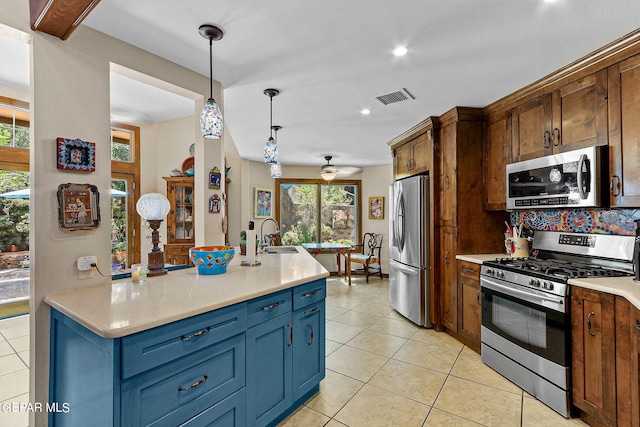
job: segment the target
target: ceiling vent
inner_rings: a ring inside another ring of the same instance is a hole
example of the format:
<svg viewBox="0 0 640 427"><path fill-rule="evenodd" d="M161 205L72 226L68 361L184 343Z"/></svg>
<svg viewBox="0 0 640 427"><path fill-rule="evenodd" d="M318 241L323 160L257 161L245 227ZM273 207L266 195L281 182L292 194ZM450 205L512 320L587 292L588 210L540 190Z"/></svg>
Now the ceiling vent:
<svg viewBox="0 0 640 427"><path fill-rule="evenodd" d="M376 99L384 105L416 99L406 88L402 88L402 90L383 95L375 97Z"/></svg>

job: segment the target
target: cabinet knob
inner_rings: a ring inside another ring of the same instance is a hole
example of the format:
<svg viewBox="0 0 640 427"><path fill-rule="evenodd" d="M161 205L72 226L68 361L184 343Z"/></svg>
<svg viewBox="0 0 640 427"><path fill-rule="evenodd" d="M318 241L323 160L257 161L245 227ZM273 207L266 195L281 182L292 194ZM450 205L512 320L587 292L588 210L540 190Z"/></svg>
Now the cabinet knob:
<svg viewBox="0 0 640 427"><path fill-rule="evenodd" d="M620 180L619 176L615 175L613 175L610 180L610 188L611 194L615 197L619 196L620 194Z"/></svg>
<svg viewBox="0 0 640 427"><path fill-rule="evenodd" d="M640 320L636 320L635 323L635 328L639 330L640 330Z"/></svg>

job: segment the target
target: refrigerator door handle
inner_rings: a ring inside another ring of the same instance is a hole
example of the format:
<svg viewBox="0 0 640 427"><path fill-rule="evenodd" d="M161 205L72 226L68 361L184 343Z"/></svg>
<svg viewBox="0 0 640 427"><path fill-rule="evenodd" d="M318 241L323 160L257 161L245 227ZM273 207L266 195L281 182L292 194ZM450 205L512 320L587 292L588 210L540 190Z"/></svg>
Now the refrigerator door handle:
<svg viewBox="0 0 640 427"><path fill-rule="evenodd" d="M404 249L405 239L405 223L404 219L405 214L404 197L402 189L400 187L398 195L398 200L396 206L395 224L396 228L396 236L398 244L398 248L401 253Z"/></svg>
<svg viewBox="0 0 640 427"><path fill-rule="evenodd" d="M411 268L400 263L394 260L390 260L390 266L406 274L413 275L417 275L419 272L419 270L415 268Z"/></svg>

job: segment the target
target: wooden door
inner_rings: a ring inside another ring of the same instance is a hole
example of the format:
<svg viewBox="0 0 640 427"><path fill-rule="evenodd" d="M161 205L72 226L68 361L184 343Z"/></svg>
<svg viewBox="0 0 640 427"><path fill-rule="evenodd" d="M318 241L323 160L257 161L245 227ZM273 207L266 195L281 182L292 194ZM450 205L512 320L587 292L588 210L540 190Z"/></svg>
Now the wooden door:
<svg viewBox="0 0 640 427"><path fill-rule="evenodd" d="M616 426L615 343L615 322L614 295L603 293L578 287L572 287L572 355L573 403L585 413L585 417L596 424L606 426Z"/></svg>
<svg viewBox="0 0 640 427"><path fill-rule="evenodd" d="M542 96L517 107L512 110L512 151L514 161L520 161L544 156L552 153L551 136L552 125L551 94L547 94Z"/></svg>
<svg viewBox="0 0 640 427"><path fill-rule="evenodd" d="M431 149L432 145L431 141L433 136L433 131L430 129L420 135L411 142L412 148L412 167L411 174L420 174L428 171L430 163L429 162Z"/></svg>
<svg viewBox="0 0 640 427"><path fill-rule="evenodd" d="M636 55L609 68L609 150L610 185L611 189L610 202L612 207L635 207L640 206L640 138L640 96L640 55Z"/></svg>
<svg viewBox="0 0 640 427"><path fill-rule="evenodd" d="M410 171L411 151L411 143L407 142L394 150L394 179L397 180L410 176Z"/></svg>
<svg viewBox="0 0 640 427"><path fill-rule="evenodd" d="M480 284L480 265L464 261L458 261L458 320L459 334L468 341L464 343L480 354L481 311Z"/></svg>
<svg viewBox="0 0 640 427"><path fill-rule="evenodd" d="M512 158L511 151L511 113L505 113L498 116L489 118L487 122L484 141L483 157L484 179L484 201L483 205L485 210L506 210L506 165L511 162Z"/></svg>
<svg viewBox="0 0 640 427"><path fill-rule="evenodd" d="M453 123L442 128L441 131L440 145L441 149L440 154L441 165L440 170L440 225L453 226L457 225L456 217L457 201L457 196L456 192L457 184L456 180L457 172L456 153L457 143L456 139L457 135L457 124Z"/></svg>
<svg viewBox="0 0 640 427"><path fill-rule="evenodd" d="M443 326L456 333L458 326L457 322L458 318L457 309L457 276L455 255L456 241L456 233L457 229L454 227L440 227L440 284L442 299L442 317L441 322Z"/></svg>
<svg viewBox="0 0 640 427"><path fill-rule="evenodd" d="M551 132L551 143L554 152L560 152L598 145L606 145L608 140L607 130L607 70L602 70L571 83L552 93L552 102L553 128Z"/></svg>

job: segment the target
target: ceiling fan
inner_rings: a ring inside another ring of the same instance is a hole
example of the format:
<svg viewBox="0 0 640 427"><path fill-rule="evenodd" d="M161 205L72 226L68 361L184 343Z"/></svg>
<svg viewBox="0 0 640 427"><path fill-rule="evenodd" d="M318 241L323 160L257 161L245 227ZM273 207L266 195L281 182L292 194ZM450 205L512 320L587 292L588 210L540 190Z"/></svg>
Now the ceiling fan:
<svg viewBox="0 0 640 427"><path fill-rule="evenodd" d="M320 173L321 177L327 181L331 181L337 177L344 177L352 175L361 171L361 168L357 167L342 166L339 168L334 165L330 163L333 157L333 156L328 155L324 157L328 164L322 165Z"/></svg>

